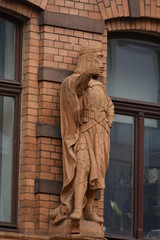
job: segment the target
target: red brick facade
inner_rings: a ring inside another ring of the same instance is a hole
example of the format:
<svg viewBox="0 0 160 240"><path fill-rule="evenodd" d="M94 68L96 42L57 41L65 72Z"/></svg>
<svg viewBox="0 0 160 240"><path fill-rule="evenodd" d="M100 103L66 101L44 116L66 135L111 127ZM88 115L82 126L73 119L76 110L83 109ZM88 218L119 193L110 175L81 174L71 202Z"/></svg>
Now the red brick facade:
<svg viewBox="0 0 160 240"><path fill-rule="evenodd" d="M50 184L62 181L62 151L60 135L55 129L59 129L60 122L59 103L59 91L61 81L73 71L77 63L79 48L82 43L88 42L102 42L105 63L107 62L107 33L113 31L135 31L153 34L160 34L160 0L79 0L30 0L26 1L6 0L0 0L0 11L4 12L18 19L23 22L23 37L22 82L23 87L21 97L20 153L19 156L19 183L18 206L18 231L14 233L10 233L5 231L0 231L0 239L23 239L24 235L28 239L48 239L49 225L49 211L59 205L59 193L44 192L41 188L41 185L35 194L35 187L36 179L51 180L44 184ZM99 215L103 215L103 194L101 194L101 198L95 202L95 209ZM89 22L93 27L88 29L83 25L83 21ZM104 84L106 84L106 63L105 65ZM72 23L72 17L77 20L77 25ZM68 22L63 22L63 17L68 18ZM96 24L102 26L97 31ZM56 14L56 19L51 18ZM52 16L47 14L52 12ZM46 15L43 17L44 11Z"/></svg>

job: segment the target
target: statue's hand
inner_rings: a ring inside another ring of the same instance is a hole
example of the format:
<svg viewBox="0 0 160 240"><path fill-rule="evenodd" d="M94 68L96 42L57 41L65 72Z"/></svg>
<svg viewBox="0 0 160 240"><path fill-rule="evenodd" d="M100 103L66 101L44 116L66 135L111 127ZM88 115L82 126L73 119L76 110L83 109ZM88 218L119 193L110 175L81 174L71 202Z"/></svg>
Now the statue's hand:
<svg viewBox="0 0 160 240"><path fill-rule="evenodd" d="M108 121L108 124L109 128L112 128L112 122Z"/></svg>
<svg viewBox="0 0 160 240"><path fill-rule="evenodd" d="M84 72L77 78L76 83L75 89L78 97L82 96L87 89L88 88L88 84L90 80L93 76L96 77L102 76L103 70L104 70L103 66L93 67L92 65L88 70Z"/></svg>

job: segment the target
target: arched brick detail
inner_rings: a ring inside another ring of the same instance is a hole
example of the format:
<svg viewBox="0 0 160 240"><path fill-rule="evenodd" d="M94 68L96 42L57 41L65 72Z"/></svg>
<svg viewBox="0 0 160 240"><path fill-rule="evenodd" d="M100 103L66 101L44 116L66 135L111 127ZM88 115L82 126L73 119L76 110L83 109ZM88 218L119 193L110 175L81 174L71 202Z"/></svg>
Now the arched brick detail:
<svg viewBox="0 0 160 240"><path fill-rule="evenodd" d="M21 1L11 0L1 0L0 3L0 11L4 11L21 18L31 18L33 14L34 11L35 13L35 9L31 6L29 4L25 4L25 3Z"/></svg>
<svg viewBox="0 0 160 240"><path fill-rule="evenodd" d="M101 15L104 21L105 20L114 18L123 17L129 17L130 15L129 7L129 3L128 0L97 0L101 14Z"/></svg>
<svg viewBox="0 0 160 240"><path fill-rule="evenodd" d="M160 17L160 0L150 0L152 1L148 0L150 1L146 0L140 0L140 16L143 17L143 16L148 17L155 18L159 19Z"/></svg>
<svg viewBox="0 0 160 240"><path fill-rule="evenodd" d="M153 18L160 19L160 0L97 0L98 5L100 10L101 15L103 19L104 20L122 17L132 17L136 18L143 17Z"/></svg>
<svg viewBox="0 0 160 240"><path fill-rule="evenodd" d="M150 18L139 18L135 19L131 18L126 19L122 18L124 19L114 19L107 21L106 22L104 37L105 38L107 37L107 33L109 32L118 31L131 31L142 32L148 34L160 34L160 24L159 20Z"/></svg>
<svg viewBox="0 0 160 240"><path fill-rule="evenodd" d="M159 20L150 18L135 18L137 19L131 18L126 18L128 19L122 18L117 19L114 19L106 21L104 35L103 33L102 42L103 50L105 54L105 56L104 54L106 64L105 65L105 73L104 75L106 76L104 79L104 84L107 84L107 63L107 45L106 40L109 32L120 31L118 32L125 31L132 31L149 34L154 34L159 35L160 33L160 24Z"/></svg>

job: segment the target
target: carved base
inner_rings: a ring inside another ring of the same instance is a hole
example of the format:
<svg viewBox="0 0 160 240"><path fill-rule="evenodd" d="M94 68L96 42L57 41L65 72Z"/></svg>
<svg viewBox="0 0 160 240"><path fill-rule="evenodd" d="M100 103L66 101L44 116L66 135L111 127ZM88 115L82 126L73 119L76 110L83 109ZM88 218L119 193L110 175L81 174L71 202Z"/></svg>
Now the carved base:
<svg viewBox="0 0 160 240"><path fill-rule="evenodd" d="M104 240L104 233L102 228L103 226L98 223L86 220L74 221L70 219L65 219L64 221L58 224L54 224L54 226L50 221L49 233L51 237L54 237L51 239L58 240L65 240L69 239L84 240Z"/></svg>

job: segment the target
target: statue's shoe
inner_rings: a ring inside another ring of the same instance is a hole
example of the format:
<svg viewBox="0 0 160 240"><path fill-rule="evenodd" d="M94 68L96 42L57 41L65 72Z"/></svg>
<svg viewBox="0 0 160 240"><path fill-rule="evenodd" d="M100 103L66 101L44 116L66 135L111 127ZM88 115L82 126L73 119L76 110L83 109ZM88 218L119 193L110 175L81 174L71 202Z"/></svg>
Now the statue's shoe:
<svg viewBox="0 0 160 240"><path fill-rule="evenodd" d="M69 218L74 220L78 220L82 219L82 211L80 210L75 210L69 217Z"/></svg>
<svg viewBox="0 0 160 240"><path fill-rule="evenodd" d="M92 212L87 212L89 213L86 212L84 216L84 219L91 221L94 221L101 224L104 222L103 218L100 218L96 213Z"/></svg>

